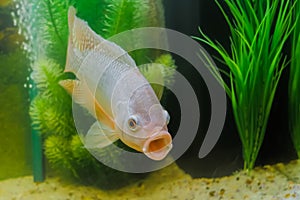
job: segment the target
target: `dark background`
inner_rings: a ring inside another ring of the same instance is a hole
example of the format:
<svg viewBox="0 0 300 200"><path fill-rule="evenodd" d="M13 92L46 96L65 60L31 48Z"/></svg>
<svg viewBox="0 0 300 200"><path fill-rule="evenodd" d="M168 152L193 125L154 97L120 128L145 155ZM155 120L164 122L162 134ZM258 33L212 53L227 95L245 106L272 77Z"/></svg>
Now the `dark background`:
<svg viewBox="0 0 300 200"><path fill-rule="evenodd" d="M194 142L181 158L177 160L177 164L188 173L195 177L215 177L230 174L234 171L243 168L242 149L232 112L231 102L227 100L227 115L223 131L217 144L211 152L203 159L198 158L199 150L207 130L210 118L210 108L209 110L210 101L206 85L202 79L188 63L178 56L174 55L178 69L190 82L197 94L200 103L201 117L200 128ZM226 49L229 49L229 30L223 17L215 2L210 0L186 0L184 1L164 0L166 23L166 27L183 33L189 36L200 36L198 29L199 25L204 33L208 35L211 39L219 41ZM297 158L293 146L288 128L288 84L289 72L287 67L283 73L277 89L276 95L273 104L264 141L259 154L256 164L257 166L267 164L271 164L279 162L286 162ZM176 132L180 116L180 112L176 98L171 93L167 99L167 107L170 113L172 119L169 126L170 132ZM204 45L201 45L208 51L211 56L219 56L212 49ZM216 61L217 66L224 69L227 68ZM179 87L175 82L175 87ZM288 55L288 50L285 51Z"/></svg>

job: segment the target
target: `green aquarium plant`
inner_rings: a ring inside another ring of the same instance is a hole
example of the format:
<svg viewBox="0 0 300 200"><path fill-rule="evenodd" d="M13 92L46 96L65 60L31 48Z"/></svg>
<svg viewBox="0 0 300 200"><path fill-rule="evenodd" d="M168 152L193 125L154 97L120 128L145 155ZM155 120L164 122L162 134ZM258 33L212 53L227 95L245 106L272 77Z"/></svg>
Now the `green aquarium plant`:
<svg viewBox="0 0 300 200"><path fill-rule="evenodd" d="M293 143L299 158L300 158L300 94L299 96L300 88L300 23L299 18L300 6L300 2L298 1L297 1L295 6L294 13L294 21L296 21L295 30L294 28L292 39L292 55L290 71L289 90L289 103L290 127Z"/></svg>
<svg viewBox="0 0 300 200"><path fill-rule="evenodd" d="M16 6L17 10L16 19L21 31L27 40L23 45L29 56L31 61L31 77L37 90L37 96L31 101L30 114L32 121L33 127L42 134L44 145L44 152L51 167L61 172L70 172L69 174L83 182L97 184L103 187L112 187L126 184L135 179L138 175L124 173L111 169L97 161L83 146L75 127L72 112L72 99L58 83L61 80L74 77L73 74L63 73L64 66L66 61L66 54L68 39L68 21L67 16L69 7L74 6L77 11L77 15L88 22L89 26L104 38L108 38L123 31L141 27L158 26L164 26L163 8L161 0L146 0L142 1L128 0L71 0L67 1L55 0L16 0ZM164 54L158 51L152 51L147 49L135 51L130 53L138 65L147 63L151 60L160 63L165 66L170 66L169 70L165 70L162 75L164 83L171 83L173 78L174 62L169 54ZM99 152L104 158L117 161L120 157L119 153L112 150L108 147L103 149ZM142 68L146 78L154 75L150 68ZM156 87L155 92L161 96L164 87ZM115 144L123 148L128 148L118 140Z"/></svg>
<svg viewBox="0 0 300 200"><path fill-rule="evenodd" d="M221 61L229 68L229 73L223 73L230 78L230 84L225 83L220 74L217 73L209 59L205 59L211 71L220 83L224 85L226 91L231 101L235 120L243 148L244 169L251 170L254 166L261 146L263 141L272 104L278 83L283 70L288 63L282 52L284 46L291 33L294 26L292 18L292 13L294 5L290 0L284 1L276 0L272 1L268 0L260 0L256 1L248 0L243 1L237 0L224 0L221 5L220 1L216 1L225 18L230 30L230 51L226 50L221 44L212 40L200 30L202 37L197 39L211 47L222 57Z"/></svg>

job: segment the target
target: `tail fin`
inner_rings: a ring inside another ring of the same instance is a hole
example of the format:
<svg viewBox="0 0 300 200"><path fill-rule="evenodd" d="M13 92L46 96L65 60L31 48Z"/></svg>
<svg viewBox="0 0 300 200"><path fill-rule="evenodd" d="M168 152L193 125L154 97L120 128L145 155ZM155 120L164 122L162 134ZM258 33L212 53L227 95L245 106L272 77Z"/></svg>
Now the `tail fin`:
<svg viewBox="0 0 300 200"><path fill-rule="evenodd" d="M135 66L135 61L128 55L129 54L117 45L112 42L106 40L99 35L98 35L90 28L86 22L76 17L76 12L75 8L71 6L69 9L68 14L69 37L67 55L67 59L65 69L65 71L76 73L79 69L82 63L87 56L93 51L97 51L104 55L109 55L113 59L117 59L122 62L131 66Z"/></svg>
<svg viewBox="0 0 300 200"><path fill-rule="evenodd" d="M78 65L80 65L79 63L79 59L77 60L77 56L75 56L73 44L73 34L74 22L76 15L76 11L74 7L72 6L71 6L68 11L68 18L69 36L68 43L67 56L65 70L65 72L77 72L79 68ZM77 63L75 62L77 61Z"/></svg>
<svg viewBox="0 0 300 200"><path fill-rule="evenodd" d="M69 9L68 14L69 37L68 43L67 58L65 69L65 71L68 71L76 73L78 71L82 61L90 51L88 50L93 50L96 46L104 40L94 33L91 29L86 22L76 17L76 12L75 8L71 6Z"/></svg>

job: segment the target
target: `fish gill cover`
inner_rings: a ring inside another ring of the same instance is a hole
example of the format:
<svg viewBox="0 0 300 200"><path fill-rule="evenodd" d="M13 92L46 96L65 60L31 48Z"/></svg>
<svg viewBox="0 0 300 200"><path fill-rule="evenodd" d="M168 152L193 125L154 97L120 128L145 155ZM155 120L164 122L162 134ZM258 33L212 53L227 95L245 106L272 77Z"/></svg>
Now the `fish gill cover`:
<svg viewBox="0 0 300 200"><path fill-rule="evenodd" d="M68 172L72 176L85 183L90 183L97 184L102 187L110 188L119 185L123 185L135 179L138 175L128 174L114 170L100 163L84 148L75 127L72 112L72 99L57 82L71 75L63 73L66 57L68 38L68 21L67 16L68 10L71 5L77 9L78 16L88 22L92 29L105 38L108 38L123 31L140 27L155 26L164 27L164 17L163 8L161 0L147 0L143 1L129 0L71 0L67 1L55 0L15 0L16 10L14 17L22 33L26 39L23 45L31 62L31 76L38 90L38 94L31 103L30 110L33 126L43 134L44 142L44 152L51 167L63 173ZM130 53L138 65L149 62L151 60L167 66L171 69L175 68L171 55L155 50L144 49L136 51ZM108 147L100 151L106 159L112 159L117 161L121 159L119 154ZM172 70L168 70L164 75L164 81L168 82L172 82L173 76ZM152 75L150 68L143 68L142 73L147 77ZM157 94L162 94L163 87L159 87ZM120 141L116 145L126 148Z"/></svg>

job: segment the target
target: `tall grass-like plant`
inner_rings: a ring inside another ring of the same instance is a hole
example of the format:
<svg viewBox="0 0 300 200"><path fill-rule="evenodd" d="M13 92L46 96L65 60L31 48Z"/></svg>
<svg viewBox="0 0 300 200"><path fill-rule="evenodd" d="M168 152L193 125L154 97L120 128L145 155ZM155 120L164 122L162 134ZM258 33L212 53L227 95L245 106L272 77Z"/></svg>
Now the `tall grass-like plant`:
<svg viewBox="0 0 300 200"><path fill-rule="evenodd" d="M300 11L300 2L298 1L297 1L295 6L294 13L294 19L296 22L295 28L293 32L292 43L292 57L290 71L289 94L289 101L290 129L294 146L298 155L298 158L300 158L300 25L299 16L298 18Z"/></svg>
<svg viewBox="0 0 300 200"><path fill-rule="evenodd" d="M223 0L222 4L216 1L223 14L230 29L230 51L228 51L220 44L212 40L200 30L202 37L197 39L208 45L218 52L222 59L221 59L227 66L230 72L225 74L229 76L230 84L226 84L220 75L214 69L211 62L207 59L205 60L215 77L223 84L228 95L231 100L235 119L238 131L243 147L244 169L250 170L254 167L261 145L262 145L271 108L275 93L282 71L288 63L282 53L282 50L293 28L292 14L293 6L290 0L283 1L279 0L259 0L255 1L249 0ZM228 14L227 9L230 11Z"/></svg>

